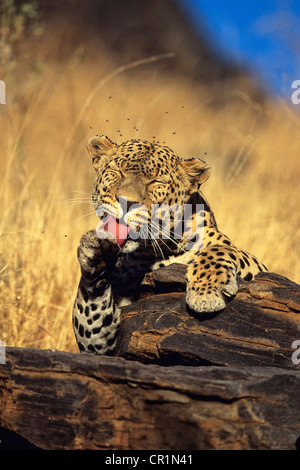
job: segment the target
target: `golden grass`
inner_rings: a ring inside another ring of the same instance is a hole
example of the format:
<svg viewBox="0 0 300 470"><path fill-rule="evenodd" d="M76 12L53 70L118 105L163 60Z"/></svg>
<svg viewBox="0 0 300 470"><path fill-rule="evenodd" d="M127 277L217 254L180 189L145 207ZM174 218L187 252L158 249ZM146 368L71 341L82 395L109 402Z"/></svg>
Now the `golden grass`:
<svg viewBox="0 0 300 470"><path fill-rule="evenodd" d="M87 198L92 189L94 174L85 146L88 138L95 134L105 134L117 142L135 137L164 142L184 157L196 155L205 160L213 167L212 177L203 188L215 212L220 228L238 245L254 253L271 269L300 283L300 248L299 181L300 175L299 150L300 143L299 120L284 103L271 103L264 109L249 99L246 93L240 93L239 101L220 108L212 108L213 91L179 78L164 78L158 74L154 63L146 65L144 73L138 73L144 66L117 71L117 67L103 53L98 62L80 58L77 51L73 51L68 60L58 62L52 57L44 61L41 74L36 77L30 74L25 86L21 61L17 72L19 77L7 85L7 104L0 107L1 194L0 244L0 339L5 340L7 345L77 351L71 321L71 311L79 277L76 250L81 234L96 226L97 220L90 204L80 204L80 199ZM66 201L77 198L72 204Z"/></svg>

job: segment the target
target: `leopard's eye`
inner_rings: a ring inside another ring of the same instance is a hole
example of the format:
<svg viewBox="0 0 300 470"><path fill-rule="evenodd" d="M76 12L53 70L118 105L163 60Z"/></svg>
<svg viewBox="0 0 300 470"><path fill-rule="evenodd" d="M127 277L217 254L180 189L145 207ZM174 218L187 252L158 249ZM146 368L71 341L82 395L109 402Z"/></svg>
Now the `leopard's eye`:
<svg viewBox="0 0 300 470"><path fill-rule="evenodd" d="M114 177L117 177L121 179L122 177L122 173L120 171L114 170L110 170L110 175Z"/></svg>
<svg viewBox="0 0 300 470"><path fill-rule="evenodd" d="M165 185L169 183L171 179L172 178L168 175L162 175L151 181L151 183L154 183L158 185Z"/></svg>

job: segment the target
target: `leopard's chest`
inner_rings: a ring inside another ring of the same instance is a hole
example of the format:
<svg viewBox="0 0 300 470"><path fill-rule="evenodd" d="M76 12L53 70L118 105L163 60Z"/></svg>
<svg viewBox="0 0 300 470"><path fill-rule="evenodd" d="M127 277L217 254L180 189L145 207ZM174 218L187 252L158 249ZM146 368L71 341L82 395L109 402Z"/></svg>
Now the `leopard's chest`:
<svg viewBox="0 0 300 470"><path fill-rule="evenodd" d="M150 254L143 254L141 257L124 255L118 258L112 277L112 285L114 297L118 304L120 304L121 299L129 299L132 301L138 298L141 283L146 273L151 272L154 261L154 257ZM130 303L127 300L126 303Z"/></svg>

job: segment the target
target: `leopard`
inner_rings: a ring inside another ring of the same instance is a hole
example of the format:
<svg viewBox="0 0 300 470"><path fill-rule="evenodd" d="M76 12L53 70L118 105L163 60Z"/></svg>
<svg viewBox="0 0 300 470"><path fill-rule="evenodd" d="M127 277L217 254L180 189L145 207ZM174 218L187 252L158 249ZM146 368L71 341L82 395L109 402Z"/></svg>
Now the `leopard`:
<svg viewBox="0 0 300 470"><path fill-rule="evenodd" d="M77 251L81 274L73 309L72 322L79 351L96 354L111 356L115 353L122 315L122 307L139 299L142 282L146 274L164 266L180 263L186 266L186 286L185 299L187 311L200 318L208 314L221 312L236 295L238 290L238 280L251 281L258 272L268 271L266 266L253 255L235 246L228 236L219 231L214 214L202 191L202 186L211 175L211 167L199 157L183 158L166 145L139 139L133 139L117 144L104 135L96 135L88 140L87 147L96 175L92 197L92 202L99 220L97 227L82 234Z"/></svg>

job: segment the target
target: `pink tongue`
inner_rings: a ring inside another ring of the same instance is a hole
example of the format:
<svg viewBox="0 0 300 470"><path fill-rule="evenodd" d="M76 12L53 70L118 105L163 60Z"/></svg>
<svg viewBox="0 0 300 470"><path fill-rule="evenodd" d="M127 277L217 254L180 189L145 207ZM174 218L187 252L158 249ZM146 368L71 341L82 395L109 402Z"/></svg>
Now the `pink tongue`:
<svg viewBox="0 0 300 470"><path fill-rule="evenodd" d="M123 245L127 238L130 230L129 226L128 226L124 224L120 224L111 216L109 216L105 223L101 226L101 228L109 232L115 239L119 244L121 246Z"/></svg>

